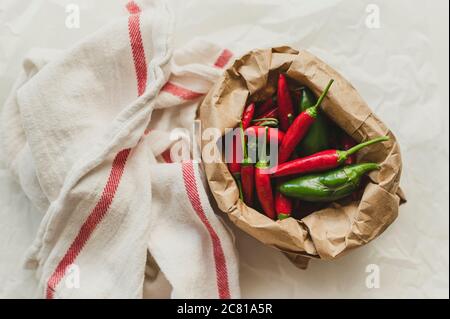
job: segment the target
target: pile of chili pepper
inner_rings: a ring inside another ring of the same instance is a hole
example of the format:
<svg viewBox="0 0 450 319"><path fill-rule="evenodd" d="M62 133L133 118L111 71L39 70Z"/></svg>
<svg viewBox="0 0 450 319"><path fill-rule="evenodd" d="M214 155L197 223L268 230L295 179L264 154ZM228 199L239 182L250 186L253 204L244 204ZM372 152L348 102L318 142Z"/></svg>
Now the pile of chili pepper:
<svg viewBox="0 0 450 319"><path fill-rule="evenodd" d="M348 197L354 200L367 173L380 168L377 163L357 163L356 153L362 149L374 144L387 141L389 137L383 136L368 140L358 144L345 132L334 124L321 110L321 106L333 83L331 79L318 99L313 91L290 80L283 74L279 74L277 93L265 101L250 103L244 110L239 127L239 134L233 140L233 158L228 162L228 166L239 187L241 199L249 206L262 211L270 218L280 220L290 217L301 216L302 202L332 202ZM277 144L277 156L268 156L268 144ZM249 156L250 150L257 156Z"/></svg>

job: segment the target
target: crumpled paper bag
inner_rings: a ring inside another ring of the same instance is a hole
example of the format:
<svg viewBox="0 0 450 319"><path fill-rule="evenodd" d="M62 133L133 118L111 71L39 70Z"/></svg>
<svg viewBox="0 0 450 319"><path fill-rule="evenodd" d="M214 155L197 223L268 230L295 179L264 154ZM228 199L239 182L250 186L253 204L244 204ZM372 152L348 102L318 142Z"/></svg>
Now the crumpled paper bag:
<svg viewBox="0 0 450 319"><path fill-rule="evenodd" d="M382 233L397 217L400 204L406 200L399 186L402 164L399 145L391 131L376 117L351 84L337 72L315 56L304 50L298 51L288 47L280 47L252 51L239 59L229 68L211 89L200 107L198 115L202 125L202 132L208 128L219 128L223 135L227 129L237 127L244 108L251 101L260 101L266 99L276 92L278 74L282 72L300 85L307 85L318 97L332 77L335 81L321 107L322 111L340 127L357 141L365 140L387 134L390 140L381 144L376 144L359 152L356 162L376 162L381 164L381 169L370 173L368 182L360 200L346 200L332 203L300 220L289 218L279 221L274 221L240 201L237 186L225 163L218 157L208 161L204 160L205 171L210 188L219 208L227 215L234 224L263 243L280 250L298 267L306 269L309 258L333 259L355 248L366 244ZM201 139L202 150L208 143L211 148L210 140ZM209 155L222 153L218 150L209 151Z"/></svg>

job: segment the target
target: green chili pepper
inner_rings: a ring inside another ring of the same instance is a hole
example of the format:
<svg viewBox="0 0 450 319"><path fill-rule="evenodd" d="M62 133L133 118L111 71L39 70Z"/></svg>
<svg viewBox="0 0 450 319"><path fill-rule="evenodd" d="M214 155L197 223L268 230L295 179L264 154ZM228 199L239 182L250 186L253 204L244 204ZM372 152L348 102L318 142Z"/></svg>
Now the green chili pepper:
<svg viewBox="0 0 450 319"><path fill-rule="evenodd" d="M315 121L309 129L308 133L306 135L302 140L297 149L298 152L301 157L307 156L329 148L329 123L327 123L327 120L323 114L318 113ZM317 101L317 99L311 90L304 86L302 92L298 110L299 114L309 108L315 105Z"/></svg>
<svg viewBox="0 0 450 319"><path fill-rule="evenodd" d="M328 202L340 199L352 194L359 186L363 175L373 170L381 168L377 163L364 163L362 164L355 164L324 173L307 175L285 182L279 188L280 192L286 196L300 199L305 201L316 202Z"/></svg>

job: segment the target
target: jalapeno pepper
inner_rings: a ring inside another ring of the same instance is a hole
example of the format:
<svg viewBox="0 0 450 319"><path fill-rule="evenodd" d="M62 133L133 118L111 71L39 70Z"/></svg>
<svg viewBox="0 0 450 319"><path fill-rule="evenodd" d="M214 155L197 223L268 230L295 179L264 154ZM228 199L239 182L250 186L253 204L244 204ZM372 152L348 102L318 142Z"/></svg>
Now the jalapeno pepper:
<svg viewBox="0 0 450 319"><path fill-rule="evenodd" d="M317 101L317 99L313 92L307 87L303 86L301 89L300 102L298 110L299 114L300 113L306 110L306 109L315 105Z"/></svg>
<svg viewBox="0 0 450 319"><path fill-rule="evenodd" d="M297 148L298 154L303 157L303 156L307 156L329 148L329 134L330 136L329 124L327 120L324 115L319 113L315 121L311 126L305 136L300 143ZM317 100L312 91L306 87L303 87L298 110L300 113L315 105Z"/></svg>
<svg viewBox="0 0 450 319"><path fill-rule="evenodd" d="M326 150L306 157L300 158L280 164L273 169L273 176L277 177L295 174L302 174L327 170L334 168L346 162L346 160L358 151L367 146L383 141L387 141L390 137L385 136L377 138L356 145L346 151L338 150Z"/></svg>
<svg viewBox="0 0 450 319"><path fill-rule="evenodd" d="M280 148L278 161L282 163L288 160L294 151L296 147L308 131L310 127L315 121L317 117L318 112L318 108L322 102L333 82L331 79L330 81L320 97L314 106L307 109L298 115L293 122L286 133Z"/></svg>
<svg viewBox="0 0 450 319"><path fill-rule="evenodd" d="M302 176L284 183L279 187L279 191L286 196L300 199L305 201L318 202L328 202L335 201L348 196L352 194L359 186L363 176L368 172L381 168L377 163L364 163L362 164L356 164L337 169L332 171Z"/></svg>
<svg viewBox="0 0 450 319"><path fill-rule="evenodd" d="M269 168L269 164L266 153L266 145L268 128L267 127L261 143L257 143L262 146L259 150L260 153L258 161L256 165L255 174L255 185L258 198L262 208L265 214L271 219L275 219L276 215L275 208L270 176L268 172Z"/></svg>

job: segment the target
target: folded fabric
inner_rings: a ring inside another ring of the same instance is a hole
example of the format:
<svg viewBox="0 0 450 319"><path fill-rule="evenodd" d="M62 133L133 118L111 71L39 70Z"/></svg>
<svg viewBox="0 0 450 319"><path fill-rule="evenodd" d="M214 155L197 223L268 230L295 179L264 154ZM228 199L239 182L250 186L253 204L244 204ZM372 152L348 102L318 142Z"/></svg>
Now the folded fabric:
<svg viewBox="0 0 450 319"><path fill-rule="evenodd" d="M239 298L238 265L232 237L211 207L198 162L171 163L170 147L181 141L170 133L177 127L191 132L196 110L202 97L230 60L232 53L207 42L195 41L173 53L171 45L173 18L164 1L147 1L140 3L132 1L127 4L129 15L102 29L64 53L55 54L44 51L34 52L24 63L24 70L4 108L2 116L2 139L5 151L4 159L29 198L44 214L37 236L26 257L26 266L36 270L40 297L53 298L142 298L148 250L172 287L172 298Z"/></svg>

